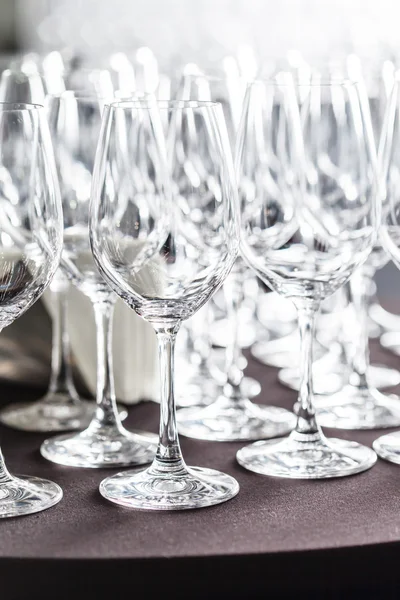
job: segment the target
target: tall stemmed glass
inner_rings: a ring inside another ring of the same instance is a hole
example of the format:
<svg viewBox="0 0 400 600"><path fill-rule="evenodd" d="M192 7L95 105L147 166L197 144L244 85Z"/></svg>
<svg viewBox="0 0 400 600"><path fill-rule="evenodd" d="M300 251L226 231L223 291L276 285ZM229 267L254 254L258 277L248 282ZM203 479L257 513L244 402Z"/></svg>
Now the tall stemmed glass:
<svg viewBox="0 0 400 600"><path fill-rule="evenodd" d="M69 283L62 271L58 269L50 284L48 291L53 310L51 372L49 386L45 395L35 402L21 403L13 403L0 411L0 421L7 426L29 431L55 431L75 429L82 429L89 424L94 412L93 404L81 400L75 387L73 379L69 339L67 325L67 295ZM0 81L0 100L19 101L44 104L47 84L51 81L53 86L58 82L58 88L61 84L60 75L48 64L46 70L46 78L40 75L37 65L28 57L24 57L19 70L10 69L3 72Z"/></svg>
<svg viewBox="0 0 400 600"><path fill-rule="evenodd" d="M296 85L283 74L271 82L257 81L248 87L238 139L237 172L241 203L241 251L246 261L275 291L292 300L297 309L302 348L301 352L302 380L299 392L296 429L285 439L257 442L240 450L236 459L247 469L264 474L292 478L323 478L348 475L365 470L375 463L377 457L371 449L347 440L327 439L319 427L313 406L312 347L316 315L322 300L340 288L367 258L375 241L377 225L377 203L373 191L375 164L369 115L360 99L357 84L349 81L330 81L325 84L318 80ZM347 135L341 136L345 123Z"/></svg>
<svg viewBox="0 0 400 600"><path fill-rule="evenodd" d="M42 455L53 462L78 467L99 467L144 464L152 460L157 446L147 437L131 433L123 428L117 413L112 368L111 342L113 309L116 297L100 274L95 264L90 250L88 226L90 193L95 152L100 128L103 101L97 96L83 97L73 91L67 91L50 99L53 106L48 109L52 112L51 127L61 188L64 213L64 246L61 264L63 271L76 287L89 297L93 304L97 331L97 391L96 396L97 408L89 426L82 433L59 436L45 441L41 448Z"/></svg>
<svg viewBox="0 0 400 600"><path fill-rule="evenodd" d="M380 238L383 246L393 260L396 266L400 269L400 179L399 175L400 171L400 76L397 72L395 83L388 104L385 116L379 150L379 159L378 164L380 185L379 189L382 201L382 219L380 231ZM380 457L400 465L400 432L395 432L381 437L374 441L373 447Z"/></svg>
<svg viewBox="0 0 400 600"><path fill-rule="evenodd" d="M99 489L104 497L122 506L164 510L197 508L223 502L237 494L239 487L235 479L225 474L210 469L186 466L181 452L176 425L174 391L174 354L175 340L182 321L188 318L205 304L226 278L236 258L238 245L237 200L230 150L221 106L212 102L177 101L153 103L115 103L106 108L99 142L93 186L90 229L93 254L97 264L110 285L125 302L154 327L158 339L161 374L160 436L156 457L151 466L142 472L122 472L103 481ZM168 124L167 158L163 147L162 122ZM172 200L169 191L169 178L165 173L168 159L172 182Z"/></svg>
<svg viewBox="0 0 400 600"><path fill-rule="evenodd" d="M58 266L62 247L62 211L51 143L43 107L30 104L14 104L0 103L0 187L1 191L0 206L0 330L9 325L23 313L38 299L52 279ZM53 482L33 477L17 477L10 474L5 465L3 457L0 451L0 517L12 517L44 510L57 503L62 497L62 489Z"/></svg>
<svg viewBox="0 0 400 600"><path fill-rule="evenodd" d="M179 410L177 415L179 431L185 436L201 439L224 441L243 440L251 440L274 437L285 434L292 430L295 424L295 416L281 407L257 405L250 401L248 391L251 387L251 381L244 385L245 381L242 364L244 358L239 340L240 326L239 312L244 300L244 284L247 266L239 256L224 286L228 318L231 331L230 339L226 349L226 381L222 388L219 382L215 382L215 402L205 407L191 407ZM238 116L238 102L240 107L242 98L241 89L242 82L237 78L232 80L228 77L223 79L215 76L204 76L199 74L195 76L183 78L181 94L187 94L191 99L202 100L219 100L221 104L230 135L231 148L235 144Z"/></svg>

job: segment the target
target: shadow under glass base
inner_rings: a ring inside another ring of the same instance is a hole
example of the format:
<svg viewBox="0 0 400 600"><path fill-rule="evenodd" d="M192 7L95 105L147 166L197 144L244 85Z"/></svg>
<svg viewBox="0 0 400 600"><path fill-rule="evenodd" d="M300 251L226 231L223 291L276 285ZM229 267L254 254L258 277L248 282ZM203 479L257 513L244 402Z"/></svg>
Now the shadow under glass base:
<svg viewBox="0 0 400 600"><path fill-rule="evenodd" d="M294 414L282 408L273 406L263 406L253 403L248 400L243 400L239 402L232 402L225 398L220 398L213 404L204 408L194 408L182 409L177 412L178 433L191 438L215 441L240 441L272 438L287 434L294 428L296 421Z"/></svg>
<svg viewBox="0 0 400 600"><path fill-rule="evenodd" d="M378 456L383 459L396 464L400 464L400 432L394 432L380 437L373 442L373 447Z"/></svg>
<svg viewBox="0 0 400 600"><path fill-rule="evenodd" d="M151 462L155 455L158 440L158 436L147 432L133 433L126 430L122 427L118 428L98 428L90 427L81 433L56 436L43 442L40 449L42 456L52 462L68 466L87 468L98 468L117 467L135 465L143 465Z"/></svg>
<svg viewBox="0 0 400 600"><path fill-rule="evenodd" d="M127 508L133 508L147 510L176 510L195 509L222 503L236 496L239 490L239 484L234 478L224 473L214 470L205 468L180 466L180 467L164 469L153 463L150 467L142 471L126 471L107 478L101 482L99 490L103 497L110 501Z"/></svg>
<svg viewBox="0 0 400 600"><path fill-rule="evenodd" d="M9 405L0 411L0 422L15 429L34 432L51 432L75 430L81 430L88 427L94 416L96 409L96 405L95 401L90 401L80 400L72 405L71 398L66 394L53 394L49 393L43 398L34 402L14 403ZM121 421L127 417L128 413L126 408L118 404L118 410Z"/></svg>
<svg viewBox="0 0 400 600"><path fill-rule="evenodd" d="M400 398L394 395L385 395L373 388L361 389L351 385L346 385L339 393L323 398L316 398L314 403L318 414L318 421L321 426L342 429L366 430L400 426Z"/></svg>
<svg viewBox="0 0 400 600"><path fill-rule="evenodd" d="M63 493L61 487L52 481L35 477L27 476L11 476L10 479L0 483L0 518L13 517L21 516L45 510L55 505L62 499Z"/></svg>
<svg viewBox="0 0 400 600"><path fill-rule="evenodd" d="M274 440L260 441L245 447L238 451L236 456L240 465L249 470L260 474L277 477L299 479L320 479L346 476L358 473L371 468L375 463L377 459L375 452L371 449L355 442L333 438L326 438L322 435L314 439L311 435L308 441L298 441L295 432L287 437Z"/></svg>

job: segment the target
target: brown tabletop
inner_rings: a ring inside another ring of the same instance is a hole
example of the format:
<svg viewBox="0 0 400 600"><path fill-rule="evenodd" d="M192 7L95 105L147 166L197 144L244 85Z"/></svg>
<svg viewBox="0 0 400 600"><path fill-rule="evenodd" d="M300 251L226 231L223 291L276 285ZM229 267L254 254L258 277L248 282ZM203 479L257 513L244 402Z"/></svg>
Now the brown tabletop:
<svg viewBox="0 0 400 600"><path fill-rule="evenodd" d="M258 597L273 591L272 597L290 597L295 591L306 590L310 597L320 597L322 591L362 590L365 596L385 586L391 591L400 589L400 574L397 566L400 558L400 467L379 460L371 470L351 477L320 481L301 481L269 478L245 471L235 462L235 452L244 444L203 442L182 438L182 448L188 464L220 469L236 477L241 488L238 496L225 504L199 510L165 513L144 512L120 508L105 501L98 492L98 484L111 471L105 470L75 469L54 465L41 458L38 449L45 435L21 433L4 427L0 429L2 447L9 469L14 473L32 474L53 479L63 487L64 497L60 504L42 513L0 522L0 588L7 591L1 598L70 598L77 590L84 590L87 598L108 596L116 599L126 591L136 591L160 593L166 588L187 591L187 597ZM250 360L248 373L261 381L263 389L259 402L291 407L297 395L278 384L275 370ZM157 431L159 407L152 403L142 403L130 409L127 426ZM1 403L36 399L41 392L21 386L2 384L0 389ZM382 432L332 432L326 432L369 445ZM374 361L400 368L400 359L383 350L374 341L372 355Z"/></svg>

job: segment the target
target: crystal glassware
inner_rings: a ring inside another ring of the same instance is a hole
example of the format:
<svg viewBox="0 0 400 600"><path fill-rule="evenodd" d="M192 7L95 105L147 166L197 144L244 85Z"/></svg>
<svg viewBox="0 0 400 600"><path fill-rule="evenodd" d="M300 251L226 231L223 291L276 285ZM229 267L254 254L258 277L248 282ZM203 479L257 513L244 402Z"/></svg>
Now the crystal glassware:
<svg viewBox="0 0 400 600"><path fill-rule="evenodd" d="M162 510L198 508L226 501L237 494L239 486L233 477L212 469L186 466L181 452L176 425L174 391L174 345L180 324L203 306L223 283L235 261L238 246L237 201L234 176L226 129L220 104L210 102L177 101L173 102L136 102L115 103L106 108L99 143L93 187L90 231L93 252L96 262L112 288L125 302L154 327L158 339L161 377L160 436L156 456L151 466L142 472L127 471L108 478L100 484L100 493L109 500L127 507ZM163 123L167 132L167 144L164 148Z"/></svg>
<svg viewBox="0 0 400 600"><path fill-rule="evenodd" d="M80 430L88 426L95 412L95 403L85 401L80 398L73 381L69 337L67 327L67 298L69 281L59 268L49 287L53 312L51 375L48 389L43 397L32 403L14 403L0 411L0 421L6 425L21 430L50 432L57 431ZM57 104L52 95L45 100L46 90L62 88L63 83L61 66L48 58L44 60L43 75L40 75L37 65L29 55L23 58L18 69L10 69L3 73L0 82L0 99L7 98L14 102L23 99L24 102L32 103L36 102L45 103L47 116L52 130L54 125L54 116L52 112ZM87 86L96 83L97 88L101 89L101 79L92 71L85 74ZM119 408L120 417L124 418L128 415L125 409ZM90 81L90 73L94 74Z"/></svg>
<svg viewBox="0 0 400 600"><path fill-rule="evenodd" d="M244 282L246 275L247 266L239 256L224 286L225 300L227 311L229 329L231 333L230 340L226 343L225 381L223 386L216 381L215 401L204 407L189 407L178 411L177 417L179 432L186 436L201 439L221 441L252 440L275 437L284 435L293 429L296 420L292 413L280 407L259 405L251 402L245 391L252 385L248 378L246 387L242 366L243 356L239 340L240 332L239 312L244 300ZM224 78L199 74L192 77L183 77L181 95L190 99L219 101L224 112L230 139L231 147L234 147L242 99L242 84L239 77L225 76Z"/></svg>
<svg viewBox="0 0 400 600"><path fill-rule="evenodd" d="M93 403L84 402L80 399L72 378L68 332L66 326L66 318L68 281L59 268L49 287L54 311L52 348L51 375L48 389L44 397L33 403L14 403L0 411L0 421L7 426L29 431L54 431L83 428L89 424L94 411ZM44 64L44 75L42 76L36 63L30 55L26 55L17 64L3 72L0 81L0 101L44 103L48 84L58 82L58 88L62 85L62 76L48 56Z"/></svg>
<svg viewBox="0 0 400 600"><path fill-rule="evenodd" d="M9 325L23 313L38 299L52 279L58 266L62 247L62 210L51 142L43 107L31 104L11 103L0 103L0 259L1 265L0 330ZM30 476L18 477L11 475L5 465L3 457L0 451L0 517L12 517L37 512L53 506L62 499L62 490L58 485L50 481Z"/></svg>
<svg viewBox="0 0 400 600"><path fill-rule="evenodd" d="M79 92L67 91L62 94L48 98L49 123L54 145L61 189L64 218L64 245L61 263L63 272L79 290L89 297L93 304L97 331L97 383L96 398L97 406L91 422L85 430L77 434L66 434L46 440L41 447L42 456L54 462L77 467L99 467L145 464L153 459L156 447L149 434L131 433L122 426L117 412L112 367L112 315L116 297L102 277L94 263L90 248L88 227L91 180L97 142L100 129L103 100L98 96L81 96Z"/></svg>
<svg viewBox="0 0 400 600"><path fill-rule="evenodd" d="M382 134L380 142L378 159L379 191L382 202L380 237L381 242L396 266L400 269L400 204L399 181L400 157L400 76L397 72L395 83L388 103L382 128ZM400 432L395 432L382 436L373 442L373 447L379 456L391 462L400 464Z"/></svg>
<svg viewBox="0 0 400 600"><path fill-rule="evenodd" d="M238 462L247 469L263 474L283 477L314 479L349 475L369 468L376 462L376 455L371 449L351 441L326 438L319 426L313 405L312 350L316 315L322 300L340 288L367 258L376 239L377 221L377 203L374 193L375 157L369 112L360 100L358 85L352 81L330 80L324 83L316 76L303 84L282 73L272 81L256 81L248 87L238 140L237 169L241 208L241 249L243 257L262 279L283 296L291 299L297 310L302 349L301 354L302 379L297 406L297 423L293 432L286 438L259 442L243 448L237 454ZM340 169L345 164L344 176Z"/></svg>

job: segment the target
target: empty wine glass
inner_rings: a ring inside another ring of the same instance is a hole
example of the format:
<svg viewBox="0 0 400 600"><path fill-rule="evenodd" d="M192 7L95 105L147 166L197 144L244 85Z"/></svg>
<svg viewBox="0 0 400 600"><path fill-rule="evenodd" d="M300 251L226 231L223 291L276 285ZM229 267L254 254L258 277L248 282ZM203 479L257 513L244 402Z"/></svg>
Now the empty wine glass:
<svg viewBox="0 0 400 600"><path fill-rule="evenodd" d="M82 429L89 424L94 412L93 403L85 402L81 400L73 382L69 340L67 325L67 295L69 283L59 268L49 287L53 311L52 340L51 374L48 390L43 397L34 402L13 403L0 411L0 421L7 426L29 431L55 431L75 429ZM28 54L13 68L3 72L0 82L0 99L15 102L21 101L29 103L44 103L47 87L50 81L53 87L61 87L62 81L58 66L48 57L44 64L44 76L40 74L36 62Z"/></svg>
<svg viewBox="0 0 400 600"><path fill-rule="evenodd" d="M382 219L380 231L380 238L383 246L398 268L400 268L400 189L399 185L400 155L400 76L397 72L395 83L388 104L383 125L379 151L378 171L380 184L379 189L382 201ZM392 462L400 464L400 432L395 432L378 438L373 444L374 449L380 457Z"/></svg>
<svg viewBox="0 0 400 600"><path fill-rule="evenodd" d="M225 382L222 388L219 381L215 382L215 402L203 407L190 407L178 411L177 418L180 433L192 438L222 441L251 440L274 437L288 433L294 427L295 418L292 413L280 407L259 405L250 401L248 391L252 383L248 377L246 386L242 365L244 356L239 342L240 326L239 312L244 300L244 284L247 266L239 256L224 286L225 300L228 318L228 323L231 334L226 346ZM198 74L194 76L184 76L180 93L190 99L219 101L224 112L231 145L234 146L242 101L242 83L239 77L227 76L221 77Z"/></svg>
<svg viewBox="0 0 400 600"><path fill-rule="evenodd" d="M77 92L67 91L60 95L48 98L48 111L60 181L64 216L64 246L61 264L63 272L77 288L89 297L93 304L97 331L97 352L98 366L96 399L97 407L91 422L83 432L55 437L44 442L41 448L42 455L53 462L80 467L99 467L144 464L152 460L156 447L154 442L147 436L129 432L123 428L117 413L112 367L112 353L111 342L113 309L116 297L101 276L95 264L90 250L88 224L90 191L95 153L100 128L103 100L98 96L82 96Z"/></svg>
<svg viewBox="0 0 400 600"><path fill-rule="evenodd" d="M176 425L174 391L174 353L175 339L181 323L202 307L224 281L236 258L238 245L237 200L228 140L221 106L213 102L177 101L153 103L115 103L106 108L99 142L93 186L90 230L93 253L97 264L112 288L125 302L154 327L158 339L161 371L160 439L155 460L147 470L120 473L103 481L100 487L101 495L122 506L162 510L197 508L223 502L237 494L239 487L235 479L221 472L199 467L187 467L181 454ZM162 123L168 123L167 154L163 148ZM172 200L169 193L169 180L165 166L168 159L172 182Z"/></svg>
<svg viewBox="0 0 400 600"><path fill-rule="evenodd" d="M376 237L377 221L377 204L373 192L375 157L369 113L361 102L357 84L350 81L329 81L325 83L315 76L310 82L294 84L288 76L281 74L273 81L256 81L248 87L238 140L237 171L241 202L241 251L246 261L275 291L292 300L297 309L301 343L302 380L299 392L296 429L286 438L257 442L240 450L237 454L238 462L246 468L263 474L293 478L323 478L349 475L369 468L376 462L376 455L371 449L354 442L326 438L318 425L313 404L312 347L316 314L323 299L338 290L368 257Z"/></svg>
<svg viewBox="0 0 400 600"><path fill-rule="evenodd" d="M43 107L30 104L0 103L0 257L1 267L0 290L0 330L9 325L30 307L41 295L54 275L59 263L62 246L62 212L56 172L50 138ZM62 490L58 485L50 481L33 477L17 477L9 474L0 451L0 517L12 517L44 510L60 501L62 497Z"/></svg>

